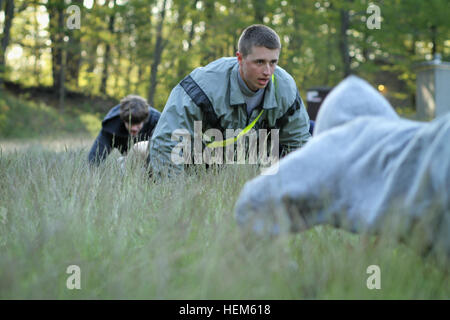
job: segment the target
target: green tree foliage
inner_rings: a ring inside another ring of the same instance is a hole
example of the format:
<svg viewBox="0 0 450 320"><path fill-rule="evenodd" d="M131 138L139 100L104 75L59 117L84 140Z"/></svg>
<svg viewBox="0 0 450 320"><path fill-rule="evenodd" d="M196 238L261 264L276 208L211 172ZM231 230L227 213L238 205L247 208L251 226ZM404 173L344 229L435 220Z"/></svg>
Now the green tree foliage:
<svg viewBox="0 0 450 320"><path fill-rule="evenodd" d="M367 10L372 1L366 0L153 0L106 0L90 1L72 0L22 1L15 2L15 15L6 57L6 65L10 71L5 74L7 79L30 85L53 85L57 91L60 78L66 88L88 94L104 94L117 98L133 92L150 98L157 109L162 109L172 88L194 68L204 65L222 56L234 56L240 34L245 27L254 23L263 23L278 31L282 41L282 51L279 65L293 75L303 96L307 88L314 86L335 86L346 74L356 74L366 78L374 85L385 84L385 95L396 105L414 106L415 77L414 66L420 61L433 59L433 54L441 53L445 61L450 59L450 26L448 18L449 6L447 0L418 1L412 0L373 1L381 9L381 29L369 29L366 23L370 15ZM73 3L81 8L81 30L69 30L65 24L68 16L66 9ZM0 15L0 31L5 27L5 13ZM19 48L23 51L20 57L7 54ZM4 0L0 10L5 11ZM59 70L66 70L62 76Z"/></svg>

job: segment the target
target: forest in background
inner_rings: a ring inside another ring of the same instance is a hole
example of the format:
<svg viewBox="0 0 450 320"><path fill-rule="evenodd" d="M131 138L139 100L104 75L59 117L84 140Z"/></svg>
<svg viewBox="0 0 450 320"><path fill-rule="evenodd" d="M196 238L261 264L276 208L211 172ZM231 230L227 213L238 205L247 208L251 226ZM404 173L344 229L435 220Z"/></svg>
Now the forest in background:
<svg viewBox="0 0 450 320"><path fill-rule="evenodd" d="M38 1L12 0L0 0L0 82L18 84L22 87L43 87L59 101L60 108L64 106L68 93L118 99L129 93L141 94L157 109L162 110L172 88L193 69L223 56L235 56L238 39L244 27L254 23L261 23L270 26L280 35L282 46L279 64L293 76L304 99L307 88L319 86L334 86L347 75L356 74L366 79L376 87L397 107L414 107L415 83L415 64L425 60L432 60L435 53L440 53L444 61L450 61L450 13L448 0L394 0L390 1L344 0L101 0L42 0ZM367 9L372 2L380 8L381 20L380 29L369 29L367 22L371 15ZM75 11L69 9L73 4L79 8L79 28L73 29ZM110 109L111 105L105 105L104 110Z"/></svg>

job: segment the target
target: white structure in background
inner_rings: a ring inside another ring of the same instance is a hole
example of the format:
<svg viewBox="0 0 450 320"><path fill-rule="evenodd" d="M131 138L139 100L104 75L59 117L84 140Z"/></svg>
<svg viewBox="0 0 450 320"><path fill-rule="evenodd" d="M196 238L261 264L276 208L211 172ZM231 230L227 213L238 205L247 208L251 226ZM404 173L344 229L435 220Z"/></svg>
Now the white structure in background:
<svg viewBox="0 0 450 320"><path fill-rule="evenodd" d="M421 118L433 118L438 117L450 111L450 62L441 62L441 55L436 53L434 60L422 63L416 68L417 76L416 83L417 87L416 94L416 103L418 116Z"/></svg>

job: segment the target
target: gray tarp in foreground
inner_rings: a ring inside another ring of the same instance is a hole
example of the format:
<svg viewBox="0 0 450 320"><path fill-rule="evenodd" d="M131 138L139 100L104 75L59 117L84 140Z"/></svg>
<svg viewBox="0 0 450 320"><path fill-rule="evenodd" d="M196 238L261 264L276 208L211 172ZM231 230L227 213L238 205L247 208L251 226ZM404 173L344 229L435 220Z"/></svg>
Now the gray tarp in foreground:
<svg viewBox="0 0 450 320"><path fill-rule="evenodd" d="M235 213L239 225L261 233L277 234L288 231L300 231L318 224L329 224L355 232L379 232L394 220L405 233L418 221L425 221L425 231L429 236L431 244L439 243L449 254L450 245L450 113L429 123L407 120L399 117L387 101L365 81L355 76L350 76L339 84L326 98L319 112L313 138L301 149L280 160L278 171L274 165L267 173L246 183L236 204Z"/></svg>

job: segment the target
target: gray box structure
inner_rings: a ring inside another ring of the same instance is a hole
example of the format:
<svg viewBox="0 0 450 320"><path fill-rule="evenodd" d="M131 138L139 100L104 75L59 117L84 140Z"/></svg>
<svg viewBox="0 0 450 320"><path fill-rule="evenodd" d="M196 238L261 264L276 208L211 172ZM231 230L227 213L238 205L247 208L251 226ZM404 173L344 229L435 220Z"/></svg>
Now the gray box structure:
<svg viewBox="0 0 450 320"><path fill-rule="evenodd" d="M450 62L441 62L441 56L437 53L433 61L421 63L416 68L417 77L416 80L416 108L418 116L423 119L431 119L442 115L450 111Z"/></svg>

